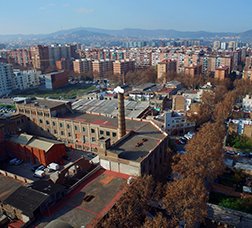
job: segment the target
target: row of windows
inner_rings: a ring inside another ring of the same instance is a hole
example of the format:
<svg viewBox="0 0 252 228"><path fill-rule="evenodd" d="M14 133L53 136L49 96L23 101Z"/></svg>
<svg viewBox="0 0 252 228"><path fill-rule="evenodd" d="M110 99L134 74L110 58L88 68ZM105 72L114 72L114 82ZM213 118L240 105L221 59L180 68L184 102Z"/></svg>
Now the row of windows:
<svg viewBox="0 0 252 228"><path fill-rule="evenodd" d="M91 128L91 132L93 135L96 131L94 128ZM111 136L111 135L110 131L106 131L106 136ZM116 132L112 132L112 137L116 137L117 136ZM79 127L75 125L74 128L75 131L78 131L79 129ZM103 130L100 130L100 135L104 135L105 134ZM84 127L82 127L82 132L85 132L86 130L86 128ZM68 124L66 125L67 129L70 129L71 126ZM60 127L62 128L63 127L63 123L60 123ZM55 122L52 122L52 125L55 126L56 126Z"/></svg>
<svg viewBox="0 0 252 228"><path fill-rule="evenodd" d="M100 130L99 132L101 136L104 136L105 135L109 137L111 136L111 132L109 131ZM116 132L112 132L112 137L116 138L117 134ZM93 128L91 128L91 133L95 133L97 131ZM60 133L60 135L64 136L65 135L64 131L61 130ZM47 120L45 121L46 125L50 125L50 122ZM39 119L39 123L42 124L43 124L43 120L41 119ZM61 123L59 124L62 129L64 127L63 123ZM78 126L75 125L74 127L77 132L78 130ZM70 132L68 132L67 135L69 137L71 137L72 136ZM86 130L86 128L84 127L82 127L82 131L85 132ZM71 128L70 127L70 124L67 124L67 129ZM56 126L56 124L53 120L52 125L55 126ZM57 134L57 132L58 131L54 130L53 134ZM76 137L77 139L77 134ZM91 140L94 141L96 140ZM93 136L92 138L94 138Z"/></svg>

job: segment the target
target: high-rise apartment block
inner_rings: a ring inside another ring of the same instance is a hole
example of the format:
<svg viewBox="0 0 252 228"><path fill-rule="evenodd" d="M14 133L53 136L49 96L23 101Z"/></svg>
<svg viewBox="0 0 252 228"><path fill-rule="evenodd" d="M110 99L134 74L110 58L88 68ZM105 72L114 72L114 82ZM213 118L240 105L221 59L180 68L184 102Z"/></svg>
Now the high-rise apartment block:
<svg viewBox="0 0 252 228"><path fill-rule="evenodd" d="M2 96L10 93L14 88L15 83L14 85L13 69L11 64L0 63L0 96Z"/></svg>
<svg viewBox="0 0 252 228"><path fill-rule="evenodd" d="M125 60L118 60L114 62L113 63L113 74L116 75L124 75L130 71L133 71L135 68L135 61Z"/></svg>
<svg viewBox="0 0 252 228"><path fill-rule="evenodd" d="M41 73L40 71L32 70L23 71L16 69L15 68L14 72L15 88L20 90L24 90L29 88L36 87L40 85L40 82L39 77Z"/></svg>
<svg viewBox="0 0 252 228"><path fill-rule="evenodd" d="M158 79L165 78L166 81L169 77L169 75L176 73L177 66L177 62L172 60L165 60L165 61L158 63L157 68L157 77Z"/></svg>
<svg viewBox="0 0 252 228"><path fill-rule="evenodd" d="M16 49L7 52L8 58L8 62L14 65L18 65L22 67L31 67L32 64L31 59L30 51L27 49Z"/></svg>
<svg viewBox="0 0 252 228"><path fill-rule="evenodd" d="M32 47L30 49L31 54L32 64L35 69L38 69L44 72L48 69L50 65L49 64L49 50L48 46L45 46L40 45Z"/></svg>
<svg viewBox="0 0 252 228"><path fill-rule="evenodd" d="M48 46L50 65L50 67L54 69L56 65L56 62L62 60L63 58L66 63L67 61L67 65L70 65L71 60L79 57L77 53L77 45L67 44L62 45L60 44L53 44L49 46ZM70 68L69 66L68 68Z"/></svg>
<svg viewBox="0 0 252 228"><path fill-rule="evenodd" d="M216 68L215 72L215 76L214 77L219 80L223 80L228 77L229 73L229 71L230 71L228 66L221 66L217 68Z"/></svg>
<svg viewBox="0 0 252 228"><path fill-rule="evenodd" d="M81 73L88 74L88 73L92 74L92 61L88 59L77 59L73 61L73 71L78 74L83 74Z"/></svg>
<svg viewBox="0 0 252 228"><path fill-rule="evenodd" d="M94 60L92 63L93 75L95 79L101 79L105 77L109 74L113 74L113 61L109 60Z"/></svg>
<svg viewBox="0 0 252 228"><path fill-rule="evenodd" d="M202 65L200 64L196 65L192 64L191 65L184 68L184 71L185 75L192 77L198 76L202 74Z"/></svg>

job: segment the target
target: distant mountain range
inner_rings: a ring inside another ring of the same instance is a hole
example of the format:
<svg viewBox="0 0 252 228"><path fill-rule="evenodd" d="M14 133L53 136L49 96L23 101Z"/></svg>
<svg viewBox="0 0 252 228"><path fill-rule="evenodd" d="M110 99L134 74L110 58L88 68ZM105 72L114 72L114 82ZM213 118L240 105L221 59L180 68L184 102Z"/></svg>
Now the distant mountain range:
<svg viewBox="0 0 252 228"><path fill-rule="evenodd" d="M252 30L240 33L234 33L230 32L223 33L219 32L215 32L197 31L193 32L189 31L182 31L159 29L155 30L139 29L130 29L130 28L118 30L112 30L93 28L88 28L80 27L78 28L58 31L58 32L47 34L31 34L27 35L23 34L5 35L0 35L0 42L23 41L58 42L80 42L90 40L96 41L113 40L139 39L154 39L177 38L200 39L209 39L231 37L236 38L242 41L252 42Z"/></svg>

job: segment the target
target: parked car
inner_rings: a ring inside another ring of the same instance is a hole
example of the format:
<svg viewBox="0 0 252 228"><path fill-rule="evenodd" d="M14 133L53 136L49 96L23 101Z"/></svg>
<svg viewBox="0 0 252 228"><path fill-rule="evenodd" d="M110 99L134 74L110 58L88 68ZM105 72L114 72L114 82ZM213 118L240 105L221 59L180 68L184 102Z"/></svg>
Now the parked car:
<svg viewBox="0 0 252 228"><path fill-rule="evenodd" d="M39 164L37 165L33 165L31 168L31 169L34 173L41 165Z"/></svg>
<svg viewBox="0 0 252 228"><path fill-rule="evenodd" d="M19 165L23 163L23 160L22 159L18 159L18 161L17 159L14 165L18 166Z"/></svg>
<svg viewBox="0 0 252 228"><path fill-rule="evenodd" d="M44 171L46 167L44 165L40 165L35 171L35 172L40 170L43 171Z"/></svg>
<svg viewBox="0 0 252 228"><path fill-rule="evenodd" d="M18 160L18 158L14 158L9 161L9 165L15 165L15 164Z"/></svg>
<svg viewBox="0 0 252 228"><path fill-rule="evenodd" d="M225 154L227 155L231 155L232 156L237 154L233 151L226 151Z"/></svg>
<svg viewBox="0 0 252 228"><path fill-rule="evenodd" d="M185 150L178 150L177 153L182 155L183 154L187 153L186 152Z"/></svg>
<svg viewBox="0 0 252 228"><path fill-rule="evenodd" d="M45 177L45 171L43 170L36 170L34 174L32 175L37 178L41 178Z"/></svg>
<svg viewBox="0 0 252 228"><path fill-rule="evenodd" d="M185 145L186 143L187 142L181 139L179 141L180 144Z"/></svg>
<svg viewBox="0 0 252 228"><path fill-rule="evenodd" d="M246 153L242 152L237 152L237 156L246 157L248 155Z"/></svg>
<svg viewBox="0 0 252 228"><path fill-rule="evenodd" d="M59 164L55 163L50 163L47 167L50 171L53 170L51 171L55 171L59 170L60 167Z"/></svg>

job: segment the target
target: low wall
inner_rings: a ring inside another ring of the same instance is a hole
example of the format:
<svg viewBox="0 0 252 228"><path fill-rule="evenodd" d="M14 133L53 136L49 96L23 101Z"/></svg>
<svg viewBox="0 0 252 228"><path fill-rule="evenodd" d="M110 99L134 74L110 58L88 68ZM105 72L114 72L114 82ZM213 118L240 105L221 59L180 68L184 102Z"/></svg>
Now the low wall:
<svg viewBox="0 0 252 228"><path fill-rule="evenodd" d="M68 193L69 193L77 187L79 186L77 185L79 185L86 180L95 173L102 168L101 167L99 164L96 168L95 168L90 172L82 178L72 186L69 188Z"/></svg>
<svg viewBox="0 0 252 228"><path fill-rule="evenodd" d="M1 170L0 168L0 175L1 175L12 178L13 179L20 181L26 184L34 182L32 180L28 179L12 173L8 172L4 170Z"/></svg>

